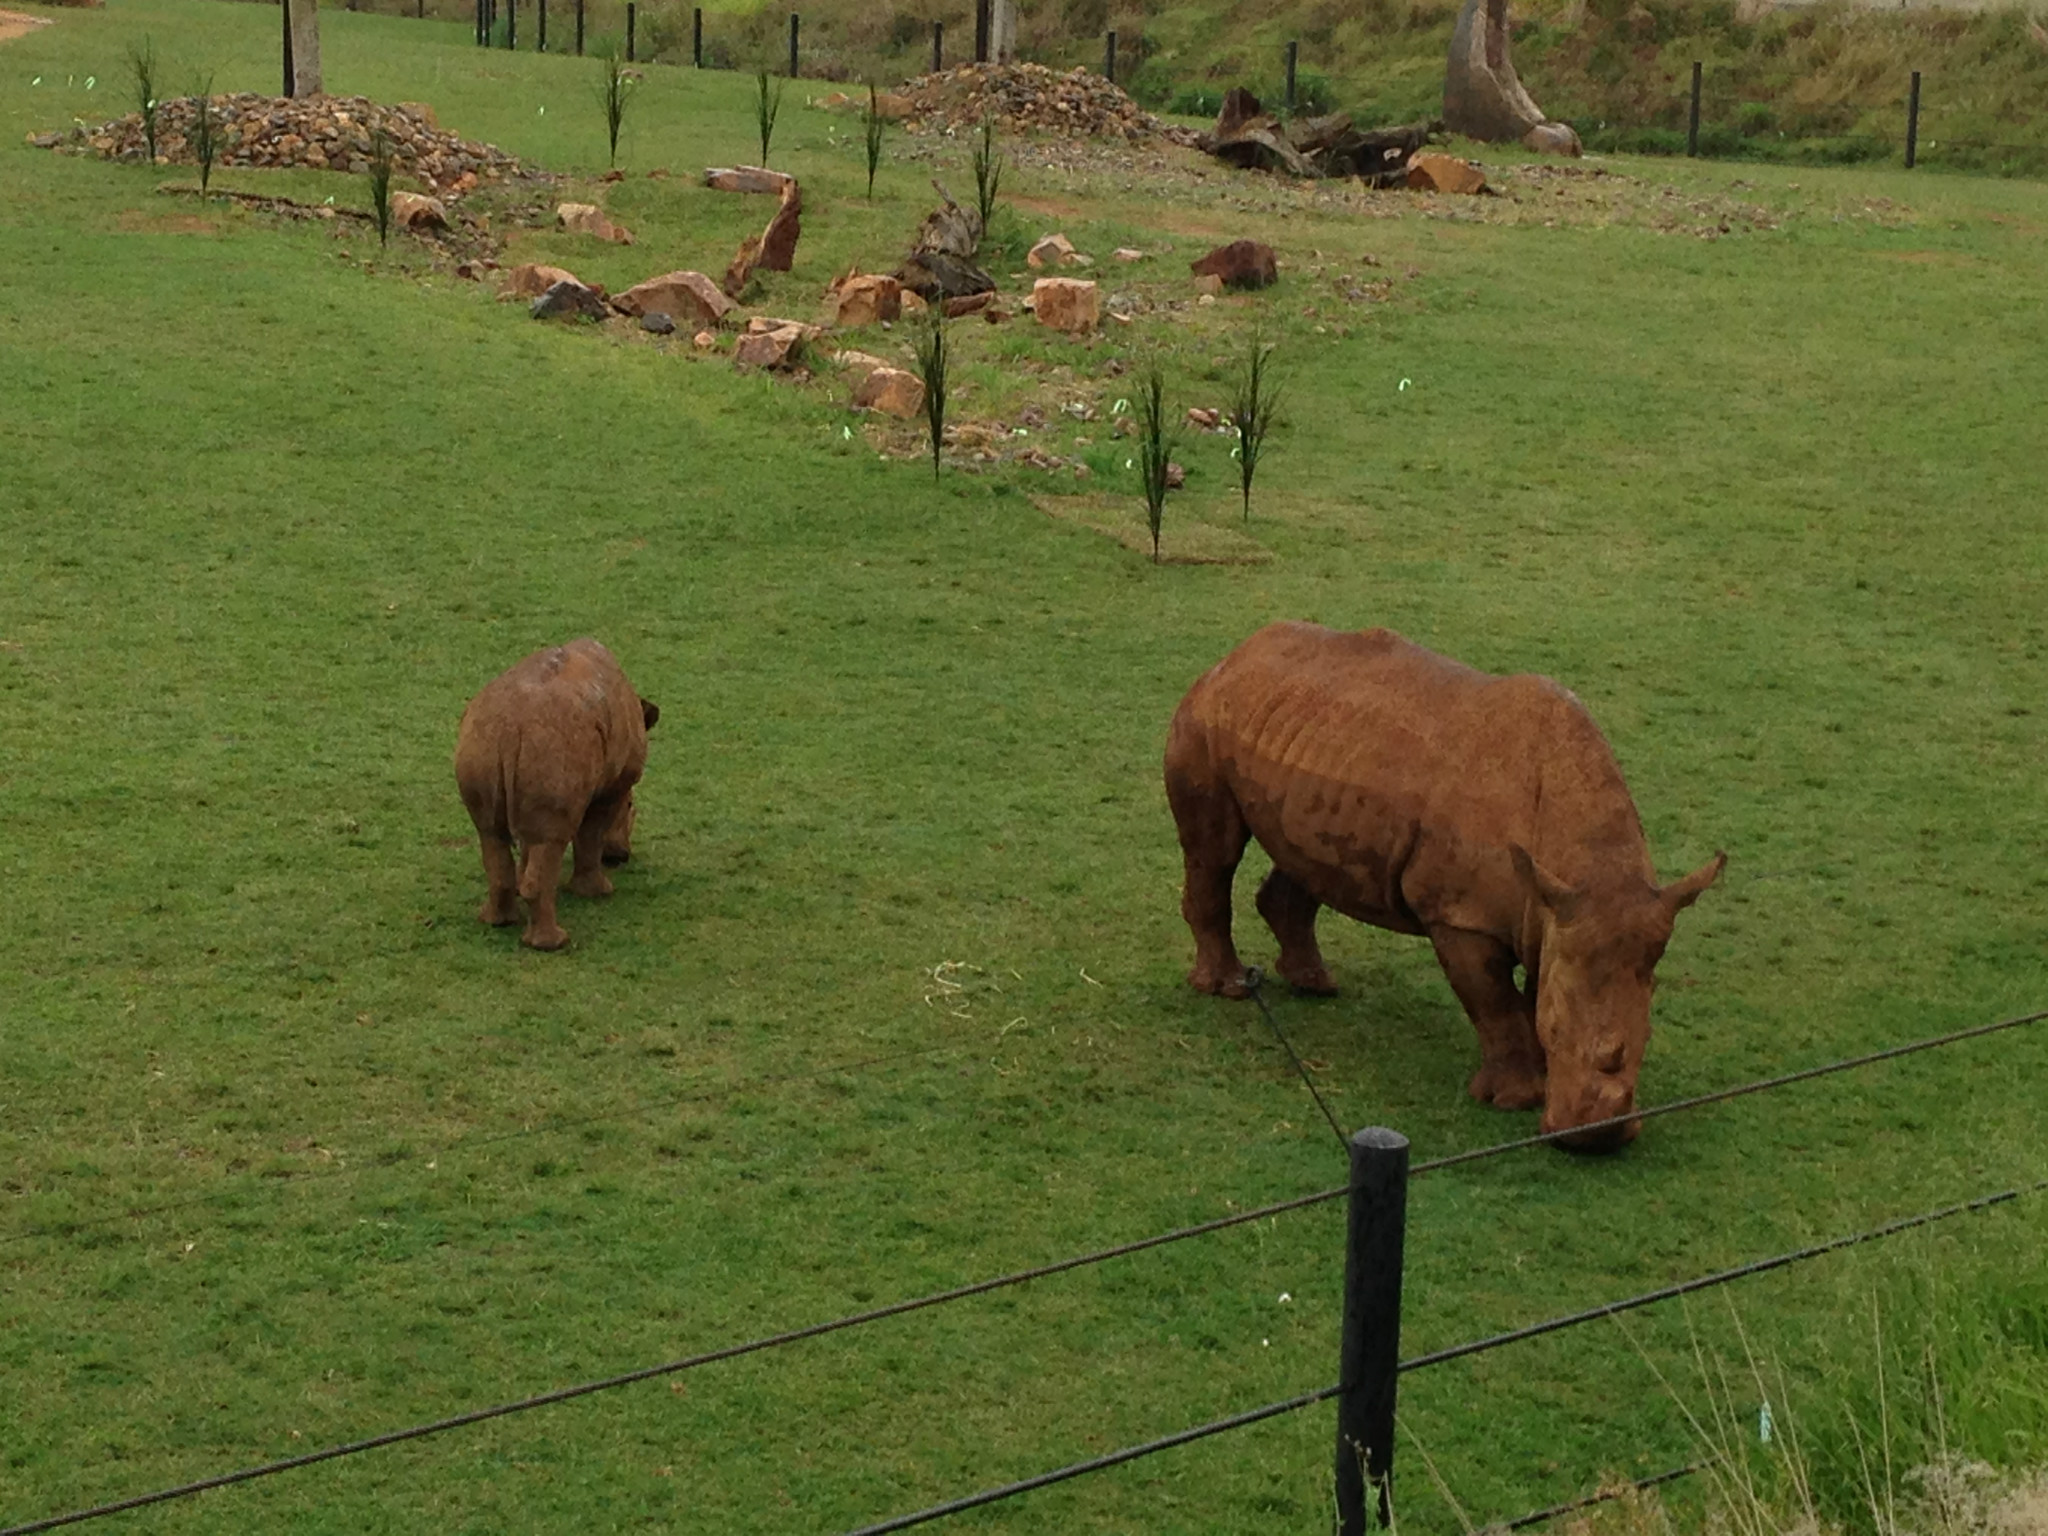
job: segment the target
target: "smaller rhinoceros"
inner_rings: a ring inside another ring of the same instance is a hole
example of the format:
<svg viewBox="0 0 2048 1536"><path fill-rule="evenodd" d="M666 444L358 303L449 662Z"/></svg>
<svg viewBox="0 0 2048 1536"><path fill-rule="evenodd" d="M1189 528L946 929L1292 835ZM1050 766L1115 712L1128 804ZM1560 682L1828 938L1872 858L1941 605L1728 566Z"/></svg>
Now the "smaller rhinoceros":
<svg viewBox="0 0 2048 1536"><path fill-rule="evenodd" d="M1195 988L1243 997L1246 975L1231 938L1231 882L1247 842L1255 837L1273 860L1255 903L1279 942L1278 971L1301 991L1335 991L1315 939L1315 916L1324 905L1383 929L1426 936L1481 1041L1481 1066L1468 1085L1473 1098L1512 1110L1542 1104L1544 1132L1596 1127L1566 1141L1587 1148L1615 1148L1635 1136L1635 1086L1649 1033L1654 969L1672 935L1675 918L1720 876L1725 854L1667 885L1657 881L1636 810L1609 745L1577 697L1546 677L1486 675L1383 630L1346 634L1311 624L1279 623L1260 630L1192 685L1171 722L1164 779L1185 859L1183 912L1196 940Z"/></svg>
<svg viewBox="0 0 2048 1536"><path fill-rule="evenodd" d="M559 949L568 939L556 919L556 892L564 853L575 844L571 891L586 897L608 896L614 889L602 866L628 860L635 811L632 794L647 761L647 732L659 718L658 706L637 696L612 654L596 640L583 638L527 656L486 686L467 706L459 727L455 766L459 791L478 833L489 893L478 917L499 927L520 921L519 897L529 904L523 944L542 950Z"/></svg>

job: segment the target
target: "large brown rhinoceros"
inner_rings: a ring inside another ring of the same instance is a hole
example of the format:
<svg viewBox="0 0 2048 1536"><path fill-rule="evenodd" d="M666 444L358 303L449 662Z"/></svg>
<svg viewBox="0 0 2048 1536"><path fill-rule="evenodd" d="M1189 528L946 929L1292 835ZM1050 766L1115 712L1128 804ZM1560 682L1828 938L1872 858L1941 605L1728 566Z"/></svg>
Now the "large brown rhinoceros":
<svg viewBox="0 0 2048 1536"><path fill-rule="evenodd" d="M504 925L519 922L522 895L530 909L522 942L537 949L559 949L568 939L556 920L556 891L565 850L575 845L571 891L590 898L610 895L613 887L602 865L627 861L635 812L632 793L647 760L647 732L660 716L657 706L638 697L610 652L594 639L584 638L528 655L485 687L468 705L460 723L455 763L459 792L477 830L490 893L478 915L485 924Z"/></svg>
<svg viewBox="0 0 2048 1536"><path fill-rule="evenodd" d="M1172 720L1165 757L1165 784L1185 857L1183 913L1197 940L1191 983L1204 992L1244 996L1246 974L1231 937L1231 882L1249 837L1273 859L1256 905L1280 943L1277 971L1303 992L1334 992L1313 928L1322 905L1396 933L1426 934L1481 1040L1481 1066L1468 1087L1474 1098L1513 1110L1543 1103L1546 1133L1630 1114L1648 1032L1654 969L1671 936L1675 917L1720 876L1725 853L1670 885L1658 886L1638 816L1609 745L1576 696L1542 676L1494 677L1428 651L1385 629L1350 634L1299 622L1262 628L1193 685ZM1634 1139L1638 1121L1566 1141L1609 1149Z"/></svg>

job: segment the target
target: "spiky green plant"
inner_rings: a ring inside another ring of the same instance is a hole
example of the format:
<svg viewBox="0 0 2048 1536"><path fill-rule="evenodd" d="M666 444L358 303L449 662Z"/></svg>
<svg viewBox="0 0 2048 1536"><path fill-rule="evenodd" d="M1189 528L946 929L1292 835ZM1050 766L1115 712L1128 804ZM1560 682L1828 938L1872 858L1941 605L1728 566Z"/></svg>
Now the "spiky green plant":
<svg viewBox="0 0 2048 1536"><path fill-rule="evenodd" d="M607 47L601 56L602 73L598 86L598 99L607 129L610 164L615 167L622 124L631 95L634 77L626 68L616 47Z"/></svg>
<svg viewBox="0 0 2048 1536"><path fill-rule="evenodd" d="M757 73L756 112L760 146L760 163L765 167L768 163L772 137L779 111L782 92L782 81L774 81L771 93L771 78L766 68L761 68Z"/></svg>
<svg viewBox="0 0 2048 1536"><path fill-rule="evenodd" d="M134 90L140 113L149 163L154 164L157 156L157 138L158 122L157 61L152 41L146 34L139 45L131 45L128 58Z"/></svg>
<svg viewBox="0 0 2048 1536"><path fill-rule="evenodd" d="M1156 359L1148 364L1138 384L1136 409L1139 461L1155 563L1161 561L1161 532L1172 450L1176 445L1177 432L1165 405L1163 368Z"/></svg>
<svg viewBox="0 0 2048 1536"><path fill-rule="evenodd" d="M918 369L925 387L924 410L928 426L935 481L939 473L947 399L948 341L942 296L931 303L925 323L917 330L913 343Z"/></svg>
<svg viewBox="0 0 2048 1536"><path fill-rule="evenodd" d="M212 76L208 75L198 85L194 93L194 116L189 138L200 169L202 196L206 193L210 180L210 174L219 149L219 126L211 105Z"/></svg>
<svg viewBox="0 0 2048 1536"><path fill-rule="evenodd" d="M877 88L870 81L868 106L864 120L867 181L867 197L872 201L874 182L881 158L885 124L879 110Z"/></svg>
<svg viewBox="0 0 2048 1536"><path fill-rule="evenodd" d="M997 123L993 113L983 118L972 156L972 166L976 184L977 204L982 230L987 231L996 206L1005 159L997 145Z"/></svg>
<svg viewBox="0 0 2048 1536"><path fill-rule="evenodd" d="M381 246L388 244L391 208L391 188L393 161L389 135L380 127L374 131L369 172L371 197Z"/></svg>
<svg viewBox="0 0 2048 1536"><path fill-rule="evenodd" d="M1276 345L1266 340L1261 329L1254 327L1238 376L1229 420L1238 437L1237 454L1244 513L1247 521L1255 472L1269 431L1276 421L1280 391L1269 362Z"/></svg>

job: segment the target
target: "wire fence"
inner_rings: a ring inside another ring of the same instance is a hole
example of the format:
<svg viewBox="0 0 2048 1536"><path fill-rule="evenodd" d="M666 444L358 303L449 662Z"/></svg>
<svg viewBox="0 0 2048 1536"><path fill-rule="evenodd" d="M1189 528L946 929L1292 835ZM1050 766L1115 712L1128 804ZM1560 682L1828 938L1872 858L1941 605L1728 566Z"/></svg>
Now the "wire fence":
<svg viewBox="0 0 2048 1536"><path fill-rule="evenodd" d="M1349 1139L1354 1173L1350 1183L1013 1272L722 1347L205 1478L7 1527L0 1536L26 1536L245 1483L767 1351L1105 1263L1346 1197L1353 1199L1352 1252L1347 1266L1347 1293L1352 1286L1360 1232L1360 1145L1399 1143L1400 1206L1404 1207L1407 1179L1581 1134L1582 1127L1507 1141L1408 1166L1405 1140L1385 1132L1362 1132ZM1832 1239L1399 1361L1392 1374L1402 1375L1574 1327L2010 1202L2048 1187L2046 1180L1975 1196ZM862 1528L861 1534L908 1528L1356 1393L1361 1384L1346 1381ZM1644 1119L1701 1107L1987 1036L2048 1019L2046 1009L1663 1104L1620 1119ZM1266 1006L1255 972L1250 992L1312 1092L1314 1079ZM1367 1232L1369 1242L1393 1242L1394 1328L1397 1332L1400 1232ZM1391 1474L1390 1450L1377 1471L1383 1489ZM1391 1444L1392 1390L1386 1396L1387 1444ZM1563 1509L1528 1515L1519 1524L1535 1523ZM1354 1298L1347 1294L1347 1334L1351 1331Z"/></svg>

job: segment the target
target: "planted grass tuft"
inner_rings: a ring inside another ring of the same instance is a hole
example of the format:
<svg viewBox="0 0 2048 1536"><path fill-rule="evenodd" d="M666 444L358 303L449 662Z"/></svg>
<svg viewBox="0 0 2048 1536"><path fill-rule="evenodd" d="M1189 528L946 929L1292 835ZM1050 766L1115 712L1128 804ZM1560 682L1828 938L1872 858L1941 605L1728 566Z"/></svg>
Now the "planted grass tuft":
<svg viewBox="0 0 2048 1536"><path fill-rule="evenodd" d="M202 197L208 191L212 170L220 149L220 124L214 113L212 91L212 76L208 75L198 85L193 94L194 109L190 140L200 172L200 184Z"/></svg>
<svg viewBox="0 0 2048 1536"><path fill-rule="evenodd" d="M1270 364L1275 345L1267 340L1261 328L1255 325L1249 338L1236 382L1229 418L1237 436L1236 455L1244 518L1249 521L1254 476L1268 435L1276 420L1280 392Z"/></svg>
<svg viewBox="0 0 2048 1536"><path fill-rule="evenodd" d="M989 113L982 120L973 146L971 164L976 190L976 203L982 230L988 231L996 210L1006 159L998 144L998 124L994 113Z"/></svg>
<svg viewBox="0 0 2048 1536"><path fill-rule="evenodd" d="M1178 428L1170 417L1166 403L1163 365L1156 358L1146 365L1138 383L1135 401L1138 462L1155 565L1161 561L1161 536L1164 504L1168 486L1171 457L1177 442Z"/></svg>
<svg viewBox="0 0 2048 1536"><path fill-rule="evenodd" d="M391 186L394 166L390 138L381 126L374 132L369 173L369 184L373 211L381 247L388 245L391 211Z"/></svg>
<svg viewBox="0 0 2048 1536"><path fill-rule="evenodd" d="M872 201L874 194L874 183L881 159L886 123L879 109L877 89L871 80L868 87L868 105L863 119L867 198Z"/></svg>
<svg viewBox="0 0 2048 1536"><path fill-rule="evenodd" d="M942 301L935 301L928 307L925 320L914 336L913 345L918 371L925 388L924 410L928 431L934 481L939 475L947 408L949 349L948 329Z"/></svg>
<svg viewBox="0 0 2048 1536"><path fill-rule="evenodd" d="M636 81L614 46L606 50L600 58L602 72L597 87L598 102L606 129L610 165L616 168L620 136Z"/></svg>
<svg viewBox="0 0 2048 1536"><path fill-rule="evenodd" d="M763 68L756 71L755 119L758 135L761 165L768 166L772 139L779 115L784 83L779 79L772 81L768 70Z"/></svg>
<svg viewBox="0 0 2048 1536"><path fill-rule="evenodd" d="M141 118L147 156L151 165L157 160L158 100L158 65L153 42L146 34L140 44L131 46L128 56L134 95Z"/></svg>

